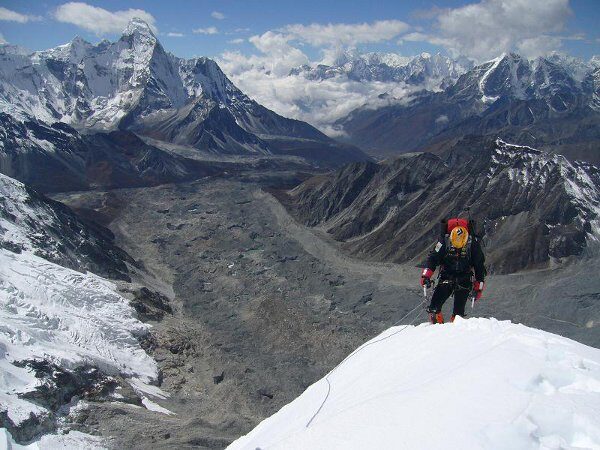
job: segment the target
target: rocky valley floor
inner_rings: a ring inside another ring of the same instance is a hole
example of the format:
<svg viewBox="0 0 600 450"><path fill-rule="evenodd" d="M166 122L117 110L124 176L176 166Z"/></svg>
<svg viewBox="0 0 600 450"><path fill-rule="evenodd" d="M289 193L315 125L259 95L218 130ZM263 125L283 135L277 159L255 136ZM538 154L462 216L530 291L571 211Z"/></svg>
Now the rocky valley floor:
<svg viewBox="0 0 600 450"><path fill-rule="evenodd" d="M142 344L158 363L161 371L161 388L170 396L157 402L171 414L117 403L93 403L80 417L80 430L106 437L115 448L222 448L302 393L305 388L321 377L355 347L398 320L422 300L414 263L402 266L358 261L341 253L336 242L295 222L265 187L275 182L286 183L285 173L233 179L207 178L194 182L139 189L126 189L65 194L56 198L107 226L117 235L117 243L144 267L136 274L138 281L169 297L173 312L151 322L152 330ZM597 276L597 260L588 263L530 273L490 278L486 298L472 314L512 320L558 333L595 346L600 345L600 315L597 307L600 282Z"/></svg>

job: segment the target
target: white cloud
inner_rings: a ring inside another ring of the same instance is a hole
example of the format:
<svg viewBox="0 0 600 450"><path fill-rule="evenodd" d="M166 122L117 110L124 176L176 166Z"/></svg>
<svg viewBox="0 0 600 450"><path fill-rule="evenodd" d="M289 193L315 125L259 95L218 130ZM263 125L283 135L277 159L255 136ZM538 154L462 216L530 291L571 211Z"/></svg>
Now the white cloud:
<svg viewBox="0 0 600 450"><path fill-rule="evenodd" d="M363 82L351 81L344 75L320 81L307 79L301 75L290 75L291 69L312 62L299 46L310 45L320 49L324 60L334 59L339 51L365 43L383 42L394 38L410 29L408 24L395 20L387 20L370 23L350 24L334 24L289 25L279 29L252 36L248 39L259 53L247 56L238 51L224 53L217 62L229 77L246 93L264 105L285 116L309 122L330 135L338 135L339 131L332 126L334 121L343 117L356 108L366 104L373 105L398 101L397 98L404 98L416 88L399 83ZM391 94L383 100L377 97L384 92Z"/></svg>
<svg viewBox="0 0 600 450"><path fill-rule="evenodd" d="M6 44L8 43L2 34L1 32L0 34L0 44Z"/></svg>
<svg viewBox="0 0 600 450"><path fill-rule="evenodd" d="M41 20L41 16L36 16L18 13L18 12L10 10L4 7L0 7L0 21L11 21L21 23L26 23L30 21L37 21Z"/></svg>
<svg viewBox="0 0 600 450"><path fill-rule="evenodd" d="M540 36L524 39L519 43L517 44L516 49L519 53L531 58L548 54L553 51L555 51L560 48L562 44L562 39L559 37L543 35Z"/></svg>
<svg viewBox="0 0 600 450"><path fill-rule="evenodd" d="M218 29L215 27L208 27L206 28L198 28L193 30L192 32L195 34L213 35L218 34Z"/></svg>
<svg viewBox="0 0 600 450"><path fill-rule="evenodd" d="M301 75L289 76L289 68L300 65L283 63L281 57L251 55L247 57L239 52L225 52L217 61L226 74L245 93L267 107L284 116L309 122L331 136L338 136L341 131L332 126L335 120L344 117L353 110L367 103L374 105L383 102L398 101L397 98L406 98L408 94L418 88L398 83L364 82L353 81L344 76L319 81L307 79ZM278 46L263 39L259 44L267 52L281 52L285 45ZM377 96L387 91L393 99L380 100ZM305 55L301 61L308 62Z"/></svg>
<svg viewBox="0 0 600 450"><path fill-rule="evenodd" d="M226 18L226 16L222 13L218 11L213 11L211 14L212 17L218 20L222 20Z"/></svg>
<svg viewBox="0 0 600 450"><path fill-rule="evenodd" d="M435 121L435 124L445 124L449 122L449 119L447 115L441 115L437 117Z"/></svg>
<svg viewBox="0 0 600 450"><path fill-rule="evenodd" d="M389 40L409 30L411 26L406 23L398 20L384 20L370 23L348 24L343 23L331 24L319 24L303 25L297 24L284 26L280 31L288 35L292 38L309 44L315 46L325 46L340 45L353 46L363 43L374 43Z"/></svg>
<svg viewBox="0 0 600 450"><path fill-rule="evenodd" d="M92 6L82 2L69 2L59 6L54 13L55 19L61 22L73 24L98 35L109 33L118 33L123 31L126 27L129 21L134 18L139 18L145 21L156 34L157 31L155 18L149 13L140 9L130 9L111 12L103 8Z"/></svg>
<svg viewBox="0 0 600 450"><path fill-rule="evenodd" d="M233 44L237 45L241 44L245 42L245 39L239 38L235 38L237 39L234 39L227 41L229 44Z"/></svg>
<svg viewBox="0 0 600 450"><path fill-rule="evenodd" d="M569 0L483 0L478 3L469 4L458 8L435 11L436 18L435 29L429 33L412 33L402 37L403 40L424 41L443 46L455 54L461 54L480 60L490 59L508 51L520 51L526 56L532 57L560 47L561 38L554 35L561 31L570 15Z"/></svg>
<svg viewBox="0 0 600 450"><path fill-rule="evenodd" d="M278 76L286 76L292 68L308 63L309 59L302 51L289 44L290 37L272 31L268 31L262 35L249 37L249 41L264 55L261 57L256 57L252 58L255 65L263 67L266 72L274 74ZM261 61L256 64L256 61Z"/></svg>
<svg viewBox="0 0 600 450"><path fill-rule="evenodd" d="M183 37L184 35L183 33L177 32L170 32L166 33L166 36L171 37Z"/></svg>

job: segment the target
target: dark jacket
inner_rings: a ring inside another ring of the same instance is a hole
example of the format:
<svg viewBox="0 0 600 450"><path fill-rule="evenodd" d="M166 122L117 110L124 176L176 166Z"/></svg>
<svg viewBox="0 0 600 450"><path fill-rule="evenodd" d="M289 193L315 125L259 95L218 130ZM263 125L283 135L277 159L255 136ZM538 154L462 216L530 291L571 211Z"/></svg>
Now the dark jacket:
<svg viewBox="0 0 600 450"><path fill-rule="evenodd" d="M486 274L485 263L485 257L482 250L479 238L471 235L467 244L464 249L455 249L450 246L447 238L438 242L435 247L430 253L427 259L426 267L434 271L440 265L440 275L442 279L468 278L474 271L476 281L483 282Z"/></svg>

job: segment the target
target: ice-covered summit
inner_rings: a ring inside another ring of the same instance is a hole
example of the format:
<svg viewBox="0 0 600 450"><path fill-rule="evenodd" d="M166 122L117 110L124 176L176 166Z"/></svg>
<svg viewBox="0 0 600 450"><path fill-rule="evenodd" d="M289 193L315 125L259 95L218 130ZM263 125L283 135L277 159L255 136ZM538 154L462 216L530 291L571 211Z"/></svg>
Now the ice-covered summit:
<svg viewBox="0 0 600 450"><path fill-rule="evenodd" d="M151 28L147 22L140 18L135 17L131 19L123 32L123 36L126 36L135 34L139 34L148 36L155 37L155 36Z"/></svg>
<svg viewBox="0 0 600 450"><path fill-rule="evenodd" d="M372 340L328 376L332 389L321 410L307 427L327 394L327 384L324 378L311 386L299 397L232 444L228 449L355 449L378 448L415 449L525 449L600 448L600 351L560 336L507 321L479 318L464 320L459 318L454 324L391 328Z"/></svg>
<svg viewBox="0 0 600 450"><path fill-rule="evenodd" d="M147 23L134 17L128 24L121 37L115 43L104 40L95 45L77 37L70 42L52 49L36 52L30 55L6 51L3 55L4 61L0 70L0 110L11 114L18 110L49 123L57 121L66 122L78 128L103 130L126 126L143 117L166 110L174 111L200 97L207 101L230 103L244 97L222 73L215 63L209 64L205 58L186 60L174 56L166 52Z"/></svg>

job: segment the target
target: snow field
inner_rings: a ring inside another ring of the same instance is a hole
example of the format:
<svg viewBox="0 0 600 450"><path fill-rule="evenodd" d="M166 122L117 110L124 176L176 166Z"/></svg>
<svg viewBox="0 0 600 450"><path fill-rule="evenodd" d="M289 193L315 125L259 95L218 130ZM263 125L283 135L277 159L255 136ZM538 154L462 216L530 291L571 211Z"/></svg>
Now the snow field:
<svg viewBox="0 0 600 450"><path fill-rule="evenodd" d="M19 393L33 390L39 382L28 369L16 367L13 362L32 359L45 359L65 368L72 368L85 364L96 366L109 375L123 375L135 381L135 390L145 390L154 395L159 388L147 385L158 376L156 364L141 348L135 335L144 332L148 326L136 320L135 313L126 300L115 292L115 286L108 281L92 274L83 274L49 262L30 253L16 254L0 248L0 410L6 410L10 419L17 425L28 418L31 413L38 415L46 413L44 409L18 397Z"/></svg>
<svg viewBox="0 0 600 450"><path fill-rule="evenodd" d="M101 450L105 449L100 438L75 431L72 431L65 435L59 434L51 434L43 436L39 441L28 445L20 445L15 442L5 428L0 428L0 450L66 450L91 450L89 449Z"/></svg>
<svg viewBox="0 0 600 450"><path fill-rule="evenodd" d="M317 410L327 392L326 382L321 380L309 387L301 396L261 423L250 433L231 444L230 449L354 449L377 448L412 449L570 449L583 448L600 449L600 350L549 333L506 321L478 318L464 320L459 318L454 324L413 326L385 340L364 348L330 374L331 392L326 403L308 428L307 423ZM398 331L396 327L388 330L374 340Z"/></svg>

